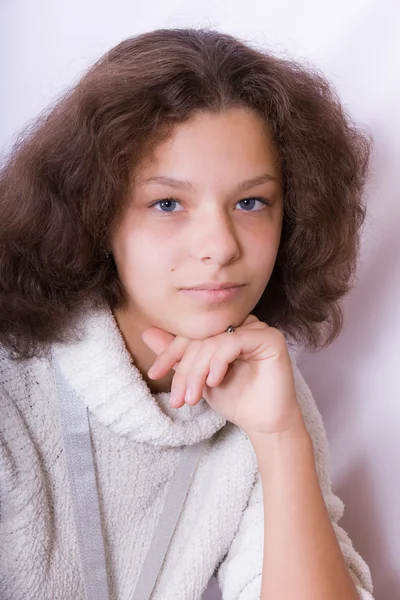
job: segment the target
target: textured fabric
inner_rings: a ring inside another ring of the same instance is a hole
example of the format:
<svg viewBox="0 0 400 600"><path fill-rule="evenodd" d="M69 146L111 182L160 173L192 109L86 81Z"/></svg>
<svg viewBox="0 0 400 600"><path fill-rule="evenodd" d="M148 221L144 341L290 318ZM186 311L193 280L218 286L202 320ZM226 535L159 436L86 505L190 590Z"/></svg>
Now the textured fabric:
<svg viewBox="0 0 400 600"><path fill-rule="evenodd" d="M71 496L78 543L83 585L85 592L86 600L109 600L107 573L96 478L87 408L70 388L67 381L59 369L55 360L53 366L57 387L57 394L64 455L69 477L69 485Z"/></svg>
<svg viewBox="0 0 400 600"><path fill-rule="evenodd" d="M216 573L224 600L259 600L260 595L263 545L263 516L262 489L253 448L245 433L216 414L203 399L196 407L170 408L167 394L152 394L137 368L133 364L109 308L84 311L79 324L82 337L76 342L55 345L53 349L64 375L84 405L88 406L111 600L130 600L168 490L168 486L179 462L183 446L209 440L194 474L183 509L152 596L152 600L200 600L211 576ZM51 362L44 358L16 363L2 356L0 363L1 402L0 453L0 599L6 600L84 600L76 535L57 410L56 390ZM372 587L369 569L338 524L344 509L343 502L332 493L328 445L322 420L308 387L294 363L297 395L313 445L320 485L343 552L362 599L371 600Z"/></svg>
<svg viewBox="0 0 400 600"><path fill-rule="evenodd" d="M101 522L88 415L87 409L70 387L60 371L56 360L52 360L56 383L64 453L67 465L82 572L86 600L109 600L107 575ZM132 600L149 600L153 590L186 497L188 488L206 441L201 442L183 447L181 459L169 487L165 503L138 579L136 583Z"/></svg>

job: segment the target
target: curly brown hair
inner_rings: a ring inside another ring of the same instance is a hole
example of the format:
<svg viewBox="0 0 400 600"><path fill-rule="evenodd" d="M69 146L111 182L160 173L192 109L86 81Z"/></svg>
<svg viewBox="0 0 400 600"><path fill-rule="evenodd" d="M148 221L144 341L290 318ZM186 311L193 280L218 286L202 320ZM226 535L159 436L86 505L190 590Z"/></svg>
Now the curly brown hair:
<svg viewBox="0 0 400 600"><path fill-rule="evenodd" d="M166 139L175 125L186 121L197 111L217 112L233 107L250 107L264 118L278 150L284 185L284 216L281 242L273 274L253 313L260 319L282 330L293 340L315 350L330 343L340 332L343 319L339 301L353 283L365 206L362 197L369 161L371 138L350 120L330 82L316 69L285 58L280 58L231 36L210 29L159 29L124 40L98 60L76 85L34 123L16 143L0 174L0 343L16 359L38 355L53 342L64 340L74 316L89 297L113 307L124 305L125 297L113 260L105 255L110 233L122 214L136 165L159 143Z"/></svg>

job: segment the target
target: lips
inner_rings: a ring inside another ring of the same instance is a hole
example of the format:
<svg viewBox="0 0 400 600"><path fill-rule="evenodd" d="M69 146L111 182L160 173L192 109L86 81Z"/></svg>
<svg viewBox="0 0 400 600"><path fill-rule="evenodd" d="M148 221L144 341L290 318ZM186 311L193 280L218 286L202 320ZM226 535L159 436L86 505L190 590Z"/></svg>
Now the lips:
<svg viewBox="0 0 400 600"><path fill-rule="evenodd" d="M233 282L226 282L224 283L205 283L196 285L189 287L181 288L184 290L220 290L240 287L244 284L241 284Z"/></svg>
<svg viewBox="0 0 400 600"><path fill-rule="evenodd" d="M197 301L211 303L216 303L228 301L238 296L241 292L244 286L244 285L235 286L216 289L214 288L200 288L182 289L181 292L186 295Z"/></svg>

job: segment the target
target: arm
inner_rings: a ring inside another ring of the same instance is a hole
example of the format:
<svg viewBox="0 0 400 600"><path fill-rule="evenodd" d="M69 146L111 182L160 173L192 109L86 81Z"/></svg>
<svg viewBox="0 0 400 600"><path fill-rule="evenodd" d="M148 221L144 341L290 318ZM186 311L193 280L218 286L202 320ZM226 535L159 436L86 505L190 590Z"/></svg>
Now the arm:
<svg viewBox="0 0 400 600"><path fill-rule="evenodd" d="M228 553L217 574L224 600L303 599L352 599L372 600L372 583L368 567L354 549L346 533L337 524L343 514L344 507L339 498L332 493L331 484L329 450L323 423L310 391L294 364L297 397L303 413L305 430L288 439L252 440L259 465L259 471L248 506L243 516L239 529Z"/></svg>
<svg viewBox="0 0 400 600"><path fill-rule="evenodd" d="M252 440L258 462L263 492L264 520L264 551L261 600L272 598L276 600L288 600L295 597L299 600L357 600L358 594L343 556L327 511L318 478L314 460L311 439L305 427L297 427L296 429Z"/></svg>

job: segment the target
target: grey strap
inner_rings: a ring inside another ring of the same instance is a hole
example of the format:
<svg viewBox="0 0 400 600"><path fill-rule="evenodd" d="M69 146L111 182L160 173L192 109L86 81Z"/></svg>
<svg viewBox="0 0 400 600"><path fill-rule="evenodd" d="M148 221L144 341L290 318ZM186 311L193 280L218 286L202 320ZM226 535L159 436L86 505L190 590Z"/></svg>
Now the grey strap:
<svg viewBox="0 0 400 600"><path fill-rule="evenodd" d="M70 483L85 590L87 600L109 600L104 544L101 526L99 503L92 450L88 412L86 408L69 385L53 356L54 370L58 393L60 420L68 473ZM191 480L205 442L200 442L183 448L180 462L174 475L152 540L136 585L132 600L149 600L155 584L183 506Z"/></svg>
<svg viewBox="0 0 400 600"><path fill-rule="evenodd" d="M98 496L87 409L68 384L56 361L53 361L58 393L60 421L67 467L70 485L82 570L86 600L109 600L104 544L102 532Z"/></svg>
<svg viewBox="0 0 400 600"><path fill-rule="evenodd" d="M171 539L184 503L193 473L197 465L204 442L201 442L184 448L180 462L172 480L152 541L147 554L139 577L137 582L132 600L148 600L154 587Z"/></svg>

